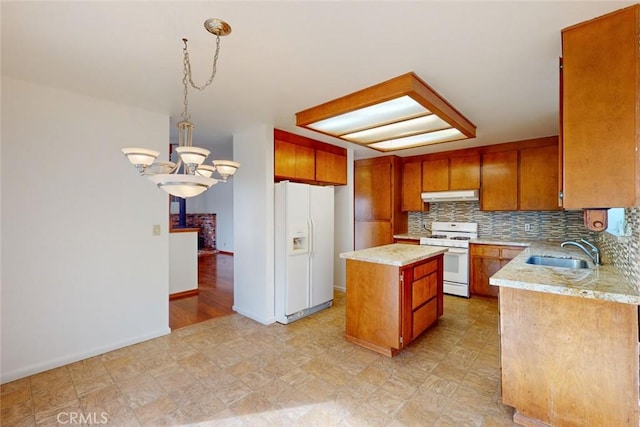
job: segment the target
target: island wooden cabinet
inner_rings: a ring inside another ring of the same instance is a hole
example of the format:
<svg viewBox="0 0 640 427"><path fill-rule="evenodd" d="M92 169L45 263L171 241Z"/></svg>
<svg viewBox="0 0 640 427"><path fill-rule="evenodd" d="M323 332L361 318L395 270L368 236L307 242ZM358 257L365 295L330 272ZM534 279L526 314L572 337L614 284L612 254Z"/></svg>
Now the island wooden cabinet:
<svg viewBox="0 0 640 427"><path fill-rule="evenodd" d="M280 130L274 128L274 177L276 182L284 180L313 184L330 185L345 185L347 181L347 158L346 149Z"/></svg>
<svg viewBox="0 0 640 427"><path fill-rule="evenodd" d="M499 299L502 402L515 408L514 421L523 426L638 426L639 370L638 333L638 307L630 304L565 295L559 295L501 286Z"/></svg>
<svg viewBox="0 0 640 427"><path fill-rule="evenodd" d="M638 127L640 116L640 34L640 5L637 4L562 30L562 73L561 92L563 191L563 208L570 209L608 207L632 207L640 205L640 134Z"/></svg>
<svg viewBox="0 0 640 427"><path fill-rule="evenodd" d="M399 234L407 232L407 214L401 210L401 160L396 156L387 156L354 161L354 246L356 250L393 243L393 234Z"/></svg>
<svg viewBox="0 0 640 427"><path fill-rule="evenodd" d="M443 255L441 254L403 267L359 260L347 259L346 332L345 339L387 356L392 356L416 338L443 315L443 290L442 271Z"/></svg>
<svg viewBox="0 0 640 427"><path fill-rule="evenodd" d="M522 251L525 247L513 246L492 245L478 244L470 244L469 248L470 256L470 292L472 296L498 297L499 288L489 284L489 278L497 272Z"/></svg>

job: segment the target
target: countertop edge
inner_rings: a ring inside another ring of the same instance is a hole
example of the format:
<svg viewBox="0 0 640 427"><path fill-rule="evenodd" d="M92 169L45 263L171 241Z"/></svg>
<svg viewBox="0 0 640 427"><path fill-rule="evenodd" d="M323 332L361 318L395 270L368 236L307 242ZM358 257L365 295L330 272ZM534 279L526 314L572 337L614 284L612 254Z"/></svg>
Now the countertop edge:
<svg viewBox="0 0 640 427"><path fill-rule="evenodd" d="M529 265L525 262L531 255L554 256L569 256L573 258L587 259L585 255L578 251L568 250L549 244L540 243L529 246L489 279L490 285L562 295L601 300L634 305L640 305L640 294L614 265L602 265L582 270L566 269L553 267Z"/></svg>
<svg viewBox="0 0 640 427"><path fill-rule="evenodd" d="M396 243L387 245L348 252L340 253L340 258L386 265L401 267L425 260L446 253L448 248L441 247L436 247L425 245L418 245L402 244ZM407 255L400 259L392 259L393 257L389 255L390 251L401 248L407 250ZM419 255L414 252L421 252ZM428 251L426 254L424 251Z"/></svg>

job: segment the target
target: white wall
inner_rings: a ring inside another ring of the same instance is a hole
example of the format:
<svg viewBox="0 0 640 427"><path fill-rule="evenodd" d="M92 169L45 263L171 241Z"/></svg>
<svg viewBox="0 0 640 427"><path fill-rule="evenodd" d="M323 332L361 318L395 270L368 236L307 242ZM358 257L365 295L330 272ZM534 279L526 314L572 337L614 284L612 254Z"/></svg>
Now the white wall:
<svg viewBox="0 0 640 427"><path fill-rule="evenodd" d="M198 289L198 234L195 230L194 232L173 232L169 234L169 293L172 294Z"/></svg>
<svg viewBox="0 0 640 427"><path fill-rule="evenodd" d="M261 125L235 134L233 143L235 160L242 164L234 178L234 214L233 219L234 239L234 310L263 324L275 323L274 300L274 203L273 164L273 126Z"/></svg>
<svg viewBox="0 0 640 427"><path fill-rule="evenodd" d="M354 250L354 182L353 171L354 153L353 149L347 149L347 185L339 186L335 186L335 225L334 246L335 250L334 265L334 287L342 291L346 291L346 260L340 258L338 254Z"/></svg>
<svg viewBox="0 0 640 427"><path fill-rule="evenodd" d="M168 220L167 195L140 176L119 151L124 146L146 146L165 153L169 142L169 120L167 116L68 92L2 77L1 139L2 206L1 225L1 350L0 379L5 382L120 347L168 333ZM153 224L161 224L162 236L152 236Z"/></svg>
<svg viewBox="0 0 640 427"><path fill-rule="evenodd" d="M233 228L233 190L235 178L230 178L227 183L219 182L211 188L200 195L186 200L187 213L216 213L216 245L218 250L229 252L233 252L234 248L233 243L234 239ZM212 152L207 159L207 163L210 164L212 160L234 160L233 141L227 143L219 144L209 146L205 145L198 145L210 150ZM242 163L239 170L245 168Z"/></svg>

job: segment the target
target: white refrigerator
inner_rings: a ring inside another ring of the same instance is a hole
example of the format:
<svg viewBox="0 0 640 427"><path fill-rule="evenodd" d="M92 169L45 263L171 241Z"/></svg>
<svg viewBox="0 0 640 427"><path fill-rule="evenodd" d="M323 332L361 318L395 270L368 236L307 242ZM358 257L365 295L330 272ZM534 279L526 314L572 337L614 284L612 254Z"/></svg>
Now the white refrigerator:
<svg viewBox="0 0 640 427"><path fill-rule="evenodd" d="M333 296L334 231L334 188L330 186L316 186L285 181L275 184L275 308L276 320L280 323L287 324L328 307L332 306Z"/></svg>

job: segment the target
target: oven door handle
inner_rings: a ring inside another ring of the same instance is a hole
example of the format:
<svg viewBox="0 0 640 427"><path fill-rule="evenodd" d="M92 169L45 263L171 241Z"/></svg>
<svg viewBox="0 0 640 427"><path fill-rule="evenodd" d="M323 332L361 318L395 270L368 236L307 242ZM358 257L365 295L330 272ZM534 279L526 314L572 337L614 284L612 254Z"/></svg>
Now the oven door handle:
<svg viewBox="0 0 640 427"><path fill-rule="evenodd" d="M448 248L448 252L446 253L455 254L466 254L468 253L468 249L466 248Z"/></svg>

